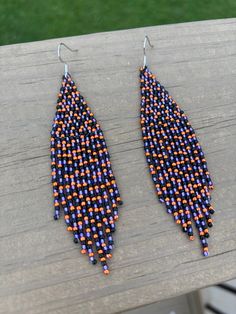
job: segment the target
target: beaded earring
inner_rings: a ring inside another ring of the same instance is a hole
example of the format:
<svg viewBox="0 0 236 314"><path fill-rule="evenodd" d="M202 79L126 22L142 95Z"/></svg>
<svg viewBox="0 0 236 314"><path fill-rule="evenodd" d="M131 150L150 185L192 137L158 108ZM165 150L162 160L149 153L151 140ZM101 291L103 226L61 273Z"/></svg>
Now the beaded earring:
<svg viewBox="0 0 236 314"><path fill-rule="evenodd" d="M208 246L207 239L209 236L208 227L213 227L211 215L215 212L211 204L210 191L214 187L207 168L207 164L201 147L198 141L194 130L191 126L187 117L177 104L148 68L146 64L146 42L153 48L147 35L145 36L143 48L144 50L144 63L140 70L141 96L141 109L140 116L142 133L146 158L149 168L156 190L160 202L165 204L167 213L172 214L175 222L181 226L183 231L187 234L190 240L194 240L192 222L194 221L199 235L204 257L208 255Z"/></svg>
<svg viewBox="0 0 236 314"><path fill-rule="evenodd" d="M59 59L65 66L65 72L62 79L62 85L58 97L55 116L52 127L51 136L51 158L52 180L55 210L54 215L55 220L59 219L61 208L64 212L65 222L67 226L67 230L73 233L74 242L81 244L81 254L88 254L89 260L92 264L97 264L97 256L100 260L105 275L109 273L107 259L112 257L111 252L113 248L113 238L112 234L115 230L115 222L118 218L118 207L122 203L111 165L110 158L101 128L83 97L78 90L68 71L68 64L63 61L60 54L61 45L72 51L66 44L60 43L58 47L58 55Z"/></svg>

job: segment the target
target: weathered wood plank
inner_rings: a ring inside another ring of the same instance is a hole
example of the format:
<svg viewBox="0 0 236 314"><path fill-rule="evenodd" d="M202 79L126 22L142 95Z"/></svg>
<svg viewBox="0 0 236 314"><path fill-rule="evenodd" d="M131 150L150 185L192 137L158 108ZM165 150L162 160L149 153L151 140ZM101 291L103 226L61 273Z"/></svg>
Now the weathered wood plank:
<svg viewBox="0 0 236 314"><path fill-rule="evenodd" d="M0 47L1 86L0 147L1 188L0 193L1 219L0 242L0 313L111 313L118 312L179 295L198 288L236 277L235 206L236 184L236 91L236 19L220 20L152 27L97 34ZM83 257L65 229L63 221L54 222L52 218L53 207L50 182L49 145L49 134L64 65L57 61L56 47L61 40L79 50L79 54L68 55L71 73L75 81L80 84L80 90L91 106L104 130L111 155L114 169L124 201L116 235L116 247L111 264L111 275L106 277L101 273L101 269L88 264L87 258ZM139 124L139 92L138 69L142 62L142 44L145 33L149 35L156 48L147 51L150 67L189 116L204 148L215 185L213 200L216 208L215 225L211 232L210 258L202 258L198 241L190 242L176 226L156 199L144 157Z"/></svg>

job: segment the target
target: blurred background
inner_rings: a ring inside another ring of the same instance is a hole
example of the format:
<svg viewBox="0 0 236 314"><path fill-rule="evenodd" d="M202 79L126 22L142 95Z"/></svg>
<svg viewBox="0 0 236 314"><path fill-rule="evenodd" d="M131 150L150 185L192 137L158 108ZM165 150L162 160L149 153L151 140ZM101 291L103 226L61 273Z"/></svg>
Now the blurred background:
<svg viewBox="0 0 236 314"><path fill-rule="evenodd" d="M58 0L42 0L38 1L28 0L0 0L0 45L10 44L40 40L99 32L155 25L222 18L236 17L236 0L134 0L72 0L68 1Z"/></svg>
<svg viewBox="0 0 236 314"><path fill-rule="evenodd" d="M230 281L196 291L177 297L148 305L132 310L121 313L124 314L236 314L236 279Z"/></svg>

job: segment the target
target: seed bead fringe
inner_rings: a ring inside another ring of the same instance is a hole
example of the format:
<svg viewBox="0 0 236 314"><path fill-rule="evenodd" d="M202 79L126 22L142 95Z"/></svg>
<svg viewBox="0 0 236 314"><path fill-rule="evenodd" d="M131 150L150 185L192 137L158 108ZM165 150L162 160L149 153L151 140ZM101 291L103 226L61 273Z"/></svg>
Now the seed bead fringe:
<svg viewBox="0 0 236 314"><path fill-rule="evenodd" d="M118 219L118 206L122 204L120 195L112 169L109 155L103 133L93 114L71 78L70 73L63 77L62 85L58 98L55 117L53 123L51 134L51 158L52 180L55 210L54 215L55 220L59 219L60 215L60 209L64 210L64 216L68 231L73 232L74 243L81 243L81 254L87 254L91 263L96 265L98 256L105 274L109 274L109 270L107 260L112 257L112 251L114 243L112 234L115 230L115 223Z"/></svg>
<svg viewBox="0 0 236 314"><path fill-rule="evenodd" d="M156 79L156 78L146 66L140 69L141 97L141 113L140 113L142 133L146 158L159 200L165 204L168 213L173 215L174 221L181 226L183 231L186 232L190 240L194 240L192 222L194 220L200 239L204 256L208 256L208 246L207 239L209 235L208 227L213 227L211 215L215 212L211 204L210 191L213 187L203 152L193 129L184 113L161 84Z"/></svg>

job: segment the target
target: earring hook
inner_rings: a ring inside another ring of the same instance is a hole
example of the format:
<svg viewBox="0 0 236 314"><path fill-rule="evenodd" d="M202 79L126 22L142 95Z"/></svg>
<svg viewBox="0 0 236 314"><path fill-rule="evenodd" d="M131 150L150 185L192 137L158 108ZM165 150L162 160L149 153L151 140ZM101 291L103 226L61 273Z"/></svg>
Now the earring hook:
<svg viewBox="0 0 236 314"><path fill-rule="evenodd" d="M69 74L68 73L69 67L67 63L61 58L61 47L63 46L69 50L69 51L74 52L78 51L78 49L72 49L69 47L64 43L60 43L58 46L57 53L58 53L58 57L61 63L63 63L65 68L65 75Z"/></svg>
<svg viewBox="0 0 236 314"><path fill-rule="evenodd" d="M149 45L152 49L154 47L151 43L149 38L146 34L145 36L143 46L143 52L144 56L143 63L143 67L145 67L147 63L146 60L147 62L146 51L146 45L147 41Z"/></svg>

